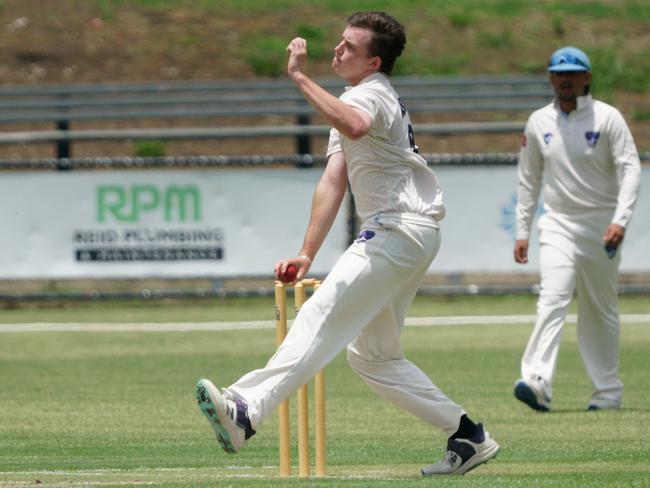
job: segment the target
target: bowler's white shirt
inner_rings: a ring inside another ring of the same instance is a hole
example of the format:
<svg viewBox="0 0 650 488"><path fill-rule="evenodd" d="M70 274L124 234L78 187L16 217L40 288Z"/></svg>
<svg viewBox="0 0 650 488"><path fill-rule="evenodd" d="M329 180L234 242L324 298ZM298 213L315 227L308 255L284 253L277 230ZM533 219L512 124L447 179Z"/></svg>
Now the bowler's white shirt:
<svg viewBox="0 0 650 488"><path fill-rule="evenodd" d="M631 133L621 114L616 108L585 95L577 98L577 108L568 114L564 114L556 101L532 113L527 122L519 157L518 170L517 239L528 239L540 192L542 190L545 210L568 215L578 215L588 211L611 210L613 216L611 222L625 227L630 220L640 184L640 161Z"/></svg>
<svg viewBox="0 0 650 488"><path fill-rule="evenodd" d="M372 119L371 129L367 135L355 141L342 136L336 129L331 129L327 156L342 151L346 159L348 176L358 213L362 221L379 213L409 213L430 216L439 221L444 217L445 211L442 200L442 190L433 171L429 168L425 160L415 152L412 127L408 113L386 76L379 72L365 78L357 86L347 87L340 99L347 104L365 111Z"/></svg>

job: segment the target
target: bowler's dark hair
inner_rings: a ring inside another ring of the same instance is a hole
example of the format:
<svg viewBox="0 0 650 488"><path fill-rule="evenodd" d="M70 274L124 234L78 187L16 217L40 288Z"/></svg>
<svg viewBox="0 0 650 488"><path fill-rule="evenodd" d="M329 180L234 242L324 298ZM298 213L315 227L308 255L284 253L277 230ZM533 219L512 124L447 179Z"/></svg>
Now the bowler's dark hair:
<svg viewBox="0 0 650 488"><path fill-rule="evenodd" d="M369 29L373 33L372 38L368 47L370 57L379 56L381 59L381 65L379 71L388 75L392 73L396 60L401 54L406 43L405 29L397 20L383 12L358 12L349 17L347 22L349 26Z"/></svg>

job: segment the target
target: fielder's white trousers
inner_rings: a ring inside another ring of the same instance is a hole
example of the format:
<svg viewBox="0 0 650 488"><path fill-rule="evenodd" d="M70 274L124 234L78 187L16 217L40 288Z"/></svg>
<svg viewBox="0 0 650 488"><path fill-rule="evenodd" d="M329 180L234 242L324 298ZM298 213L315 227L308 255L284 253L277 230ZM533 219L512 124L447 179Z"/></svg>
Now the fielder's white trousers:
<svg viewBox="0 0 650 488"><path fill-rule="evenodd" d="M602 236L611 218L611 212L594 212L575 217L548 211L539 219L541 286L537 307L537 319L522 359L521 368L522 379L540 376L548 386L547 395L551 398L551 387L555 373L562 331L568 306L576 290L578 305L577 339L582 358L593 386L592 402L619 403L624 386L618 376L620 327L617 294L617 280L621 248L612 260L607 255L603 246Z"/></svg>
<svg viewBox="0 0 650 488"><path fill-rule="evenodd" d="M285 340L264 368L248 373L228 388L241 396L247 402L251 423L254 429L285 400L330 362L346 345L349 364L378 395L427 422L437 426L450 436L458 429L459 419L465 412L443 394L420 369L404 357L399 343L407 310L415 295L422 278L439 249L440 239L437 223L430 218L408 214L383 214L364 223L361 229L375 233L371 238L359 239L346 250L318 289L302 307Z"/></svg>

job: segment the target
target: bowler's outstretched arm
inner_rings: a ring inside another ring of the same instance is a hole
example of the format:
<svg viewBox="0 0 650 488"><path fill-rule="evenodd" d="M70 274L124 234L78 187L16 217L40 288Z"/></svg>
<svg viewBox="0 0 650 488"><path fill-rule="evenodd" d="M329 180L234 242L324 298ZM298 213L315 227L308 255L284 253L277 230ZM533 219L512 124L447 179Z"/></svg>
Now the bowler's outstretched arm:
<svg viewBox="0 0 650 488"><path fill-rule="evenodd" d="M347 189L347 166L342 152L331 154L324 172L315 189L312 201L310 220L306 231L302 248L298 256L281 260L275 266L276 277L283 275L288 265L293 264L299 269L296 277L298 281L304 277L310 268L312 261L320 248L332 225L340 208L342 200Z"/></svg>

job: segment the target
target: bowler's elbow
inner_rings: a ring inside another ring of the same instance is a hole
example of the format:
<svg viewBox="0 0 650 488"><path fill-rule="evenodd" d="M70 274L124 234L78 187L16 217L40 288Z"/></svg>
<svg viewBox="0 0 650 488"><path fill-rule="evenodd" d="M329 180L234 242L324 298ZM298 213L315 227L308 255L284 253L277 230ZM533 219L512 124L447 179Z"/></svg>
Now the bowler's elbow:
<svg viewBox="0 0 650 488"><path fill-rule="evenodd" d="M346 134L345 134L347 138L355 141L360 139L369 133L369 129L362 125L360 126L354 126L349 128Z"/></svg>
<svg viewBox="0 0 650 488"><path fill-rule="evenodd" d="M372 125L372 119L367 113L355 108L353 111L354 116L348 119L345 129L340 131L348 138L355 141L360 139L369 133Z"/></svg>

